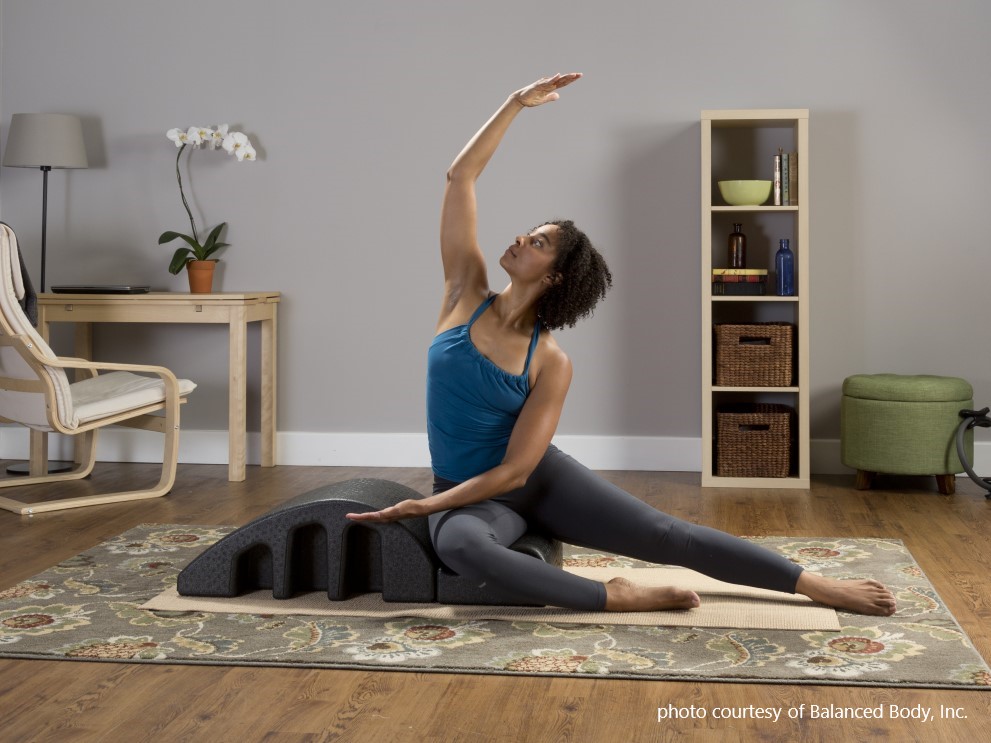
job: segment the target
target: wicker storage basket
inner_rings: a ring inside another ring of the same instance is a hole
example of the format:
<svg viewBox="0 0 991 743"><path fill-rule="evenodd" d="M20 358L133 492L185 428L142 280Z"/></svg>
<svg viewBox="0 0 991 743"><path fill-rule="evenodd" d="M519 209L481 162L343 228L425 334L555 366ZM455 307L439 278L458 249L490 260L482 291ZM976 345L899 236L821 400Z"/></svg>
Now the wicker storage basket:
<svg viewBox="0 0 991 743"><path fill-rule="evenodd" d="M754 403L726 406L717 410L717 430L716 475L726 477L789 477L792 431L793 408L780 404Z"/></svg>
<svg viewBox="0 0 991 743"><path fill-rule="evenodd" d="M718 323L714 325L715 345L715 385L722 386L786 387L792 385L793 371L793 347L794 325L787 323L760 323L740 324Z"/></svg>

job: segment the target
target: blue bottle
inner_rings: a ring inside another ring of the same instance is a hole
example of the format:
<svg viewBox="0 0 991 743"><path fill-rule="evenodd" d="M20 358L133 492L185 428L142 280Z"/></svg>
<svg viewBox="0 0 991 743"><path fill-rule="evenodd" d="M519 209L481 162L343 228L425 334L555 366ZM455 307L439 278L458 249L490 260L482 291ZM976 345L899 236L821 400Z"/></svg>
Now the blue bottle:
<svg viewBox="0 0 991 743"><path fill-rule="evenodd" d="M775 256L776 284L776 294L779 296L793 296L795 292L794 287L794 255L790 249L788 239L781 239L779 243L779 249Z"/></svg>

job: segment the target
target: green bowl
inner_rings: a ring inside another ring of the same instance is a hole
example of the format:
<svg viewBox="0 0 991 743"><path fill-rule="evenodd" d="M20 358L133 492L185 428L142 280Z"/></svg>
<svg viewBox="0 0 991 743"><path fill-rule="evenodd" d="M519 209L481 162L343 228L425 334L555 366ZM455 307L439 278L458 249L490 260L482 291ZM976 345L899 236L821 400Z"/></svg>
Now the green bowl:
<svg viewBox="0 0 991 743"><path fill-rule="evenodd" d="M771 193L772 181L766 180L730 180L717 182L722 198L731 206L760 205L767 201Z"/></svg>

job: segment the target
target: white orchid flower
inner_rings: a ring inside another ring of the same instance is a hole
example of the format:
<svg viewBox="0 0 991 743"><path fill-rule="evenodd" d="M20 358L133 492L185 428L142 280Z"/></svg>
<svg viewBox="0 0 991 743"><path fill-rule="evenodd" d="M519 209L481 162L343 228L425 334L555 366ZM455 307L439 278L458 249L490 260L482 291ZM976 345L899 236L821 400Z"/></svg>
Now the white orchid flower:
<svg viewBox="0 0 991 743"><path fill-rule="evenodd" d="M189 144L195 147L199 147L202 143L203 139L200 133L202 131L200 127L190 127L186 133L186 144Z"/></svg>
<svg viewBox="0 0 991 743"><path fill-rule="evenodd" d="M208 144L213 141L214 131L207 127L196 127L197 133L200 139L200 144Z"/></svg>
<svg viewBox="0 0 991 743"><path fill-rule="evenodd" d="M186 142L186 133L178 128L174 128L167 131L166 135L168 139L174 142L177 148L182 147Z"/></svg>
<svg viewBox="0 0 991 743"><path fill-rule="evenodd" d="M236 156L239 161L243 161L249 152L251 156L246 159L253 160L255 152L247 136L240 132L234 132L228 134L223 141L223 147L225 151Z"/></svg>
<svg viewBox="0 0 991 743"><path fill-rule="evenodd" d="M223 124L216 127L216 129L212 130L212 137L208 143L209 149L216 149L217 147L222 145L223 140L228 134L229 124Z"/></svg>

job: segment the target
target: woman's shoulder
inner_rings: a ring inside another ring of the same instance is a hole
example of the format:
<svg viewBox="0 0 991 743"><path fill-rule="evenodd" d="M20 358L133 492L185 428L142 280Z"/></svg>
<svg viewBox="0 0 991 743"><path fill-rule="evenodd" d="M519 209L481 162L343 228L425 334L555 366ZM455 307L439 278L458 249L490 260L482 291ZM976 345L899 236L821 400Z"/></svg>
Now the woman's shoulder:
<svg viewBox="0 0 991 743"><path fill-rule="evenodd" d="M558 343L556 339L548 329L542 327L531 368L533 381L546 372L555 375L565 375L569 380L572 372L572 363L566 352Z"/></svg>

